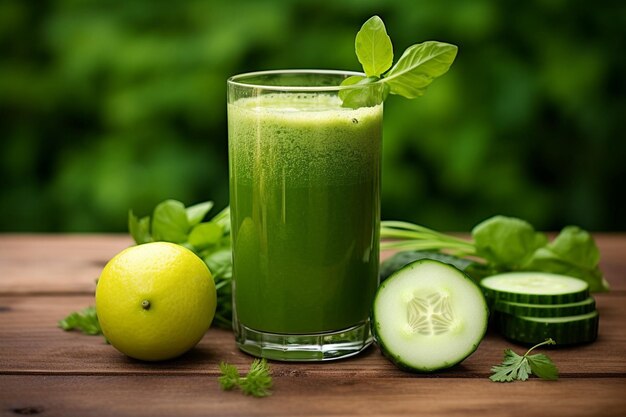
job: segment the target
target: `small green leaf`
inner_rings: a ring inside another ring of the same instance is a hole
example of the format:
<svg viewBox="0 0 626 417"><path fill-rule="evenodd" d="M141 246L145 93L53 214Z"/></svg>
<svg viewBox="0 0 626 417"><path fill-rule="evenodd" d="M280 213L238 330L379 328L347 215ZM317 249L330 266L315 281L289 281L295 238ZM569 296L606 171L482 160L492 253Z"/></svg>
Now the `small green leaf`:
<svg viewBox="0 0 626 417"><path fill-rule="evenodd" d="M192 227L196 225L202 221L206 215L211 209L214 203L211 200L206 202L200 203L186 208L186 211L189 225Z"/></svg>
<svg viewBox="0 0 626 417"><path fill-rule="evenodd" d="M409 98L413 98L423 95L426 89L432 82L435 79L446 73L454 61L458 51L458 47L454 45L435 41L429 41L408 47L396 64L384 75L383 82L390 86L390 93L399 95Z"/></svg>
<svg viewBox="0 0 626 417"><path fill-rule="evenodd" d="M128 225L130 233L134 240L138 244L142 244L154 241L150 233L150 217L146 216L140 219L139 220L130 209L129 214Z"/></svg>
<svg viewBox="0 0 626 417"><path fill-rule="evenodd" d="M77 330L88 335L98 335L102 333L97 316L95 306L90 306L79 312L74 312L58 322L59 327L66 331Z"/></svg>
<svg viewBox="0 0 626 417"><path fill-rule="evenodd" d="M174 200L167 200L157 205L154 210L152 222L152 232L154 240L161 241L166 241L176 243L181 243L186 241L190 226L185 208L182 202Z"/></svg>
<svg viewBox="0 0 626 417"><path fill-rule="evenodd" d="M393 62L393 51L391 39L387 34L385 26L382 20L377 16L373 16L364 23L356 36L355 45L356 55L364 70L366 76L371 77L373 76L378 77L390 68Z"/></svg>
<svg viewBox="0 0 626 417"><path fill-rule="evenodd" d="M219 366L222 376L218 377L218 381L220 385L223 390L231 390L238 386L240 378L239 372L235 366L228 364L222 361Z"/></svg>
<svg viewBox="0 0 626 417"><path fill-rule="evenodd" d="M225 235L229 235L231 230L230 225L230 208L231 207L227 206L212 218L211 221L220 225L223 229Z"/></svg>
<svg viewBox="0 0 626 417"><path fill-rule="evenodd" d="M354 108L367 107L371 107L382 103L388 94L388 87L381 83L376 82L380 80L376 77L352 76L347 78L342 82L341 86L353 86L353 88L340 89L338 94L342 101L342 107Z"/></svg>
<svg viewBox="0 0 626 417"><path fill-rule="evenodd" d="M566 226L552 242L534 252L531 258L523 265L523 269L531 271L537 270L576 277L588 282L590 291L594 292L601 291L608 291L609 287L599 267L599 251L593 238L589 233L575 226Z"/></svg>
<svg viewBox="0 0 626 417"><path fill-rule="evenodd" d="M238 386L244 394L256 397L265 397L271 395L272 379L270 375L270 369L266 359L255 359L252 363L249 371L245 377L241 377L235 366L222 362L219 366L222 375L218 378L219 386L224 390L231 390Z"/></svg>
<svg viewBox="0 0 626 417"><path fill-rule="evenodd" d="M533 374L543 379L548 380L558 380L558 370L556 366L549 357L543 354L536 354L527 356L528 362Z"/></svg>
<svg viewBox="0 0 626 417"><path fill-rule="evenodd" d="M531 257L536 250L547 242L547 237L543 234L535 231L532 225L523 220L515 218L502 216L494 216L480 223L472 229L472 233L475 243L477 255L493 263L513 270Z"/></svg>
<svg viewBox="0 0 626 417"><path fill-rule="evenodd" d="M207 222L196 225L189 234L188 241L196 250L201 250L216 244L221 240L223 233L223 229L219 224L211 222Z"/></svg>
<svg viewBox="0 0 626 417"><path fill-rule="evenodd" d="M528 379L529 375L534 374L543 379L550 380L554 380L558 379L558 371L555 365L547 355L541 354L529 355L531 351L541 346L551 344L556 344L554 340L549 339L532 347L522 356L518 355L510 349L505 349L504 359L502 363L491 368L492 374L489 379L495 382L511 382L517 380L524 381Z"/></svg>

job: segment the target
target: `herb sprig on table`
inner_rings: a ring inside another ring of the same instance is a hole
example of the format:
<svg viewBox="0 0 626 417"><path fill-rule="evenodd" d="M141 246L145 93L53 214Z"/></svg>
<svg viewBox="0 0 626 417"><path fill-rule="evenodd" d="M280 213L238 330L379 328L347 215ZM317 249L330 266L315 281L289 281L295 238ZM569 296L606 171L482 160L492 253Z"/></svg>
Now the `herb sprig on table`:
<svg viewBox="0 0 626 417"><path fill-rule="evenodd" d="M102 334L96 311L94 306L90 306L79 312L74 312L58 322L59 327L66 331L77 330L89 335L98 335Z"/></svg>
<svg viewBox="0 0 626 417"><path fill-rule="evenodd" d="M558 380L558 369L551 359L546 354L539 354L529 355L532 350L544 345L553 345L557 343L551 339L547 340L532 347L521 357L510 349L504 350L504 358L502 363L491 368L493 374L489 378L494 382L510 382L518 380L524 381L528 379L529 375L533 374L545 380Z"/></svg>
<svg viewBox="0 0 626 417"><path fill-rule="evenodd" d="M263 397L271 395L271 390L273 383L269 366L265 359L257 359L252 362L249 372L243 377L241 377L236 367L232 365L222 362L219 367L222 375L218 379L220 386L223 390L231 390L238 387L244 394L256 397Z"/></svg>

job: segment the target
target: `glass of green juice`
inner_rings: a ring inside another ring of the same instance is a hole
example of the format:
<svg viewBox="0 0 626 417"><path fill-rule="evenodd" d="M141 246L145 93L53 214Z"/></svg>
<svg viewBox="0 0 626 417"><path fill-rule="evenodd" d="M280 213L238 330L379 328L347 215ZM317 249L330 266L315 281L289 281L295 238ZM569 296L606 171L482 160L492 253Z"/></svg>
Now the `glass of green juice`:
<svg viewBox="0 0 626 417"><path fill-rule="evenodd" d="M383 86L378 83L340 87L342 80L359 73L322 70L290 70L246 73L228 79L228 131L231 222L233 245L233 326L239 349L255 356L288 361L323 361L354 355L366 348L372 341L369 328L369 313L378 282L380 205L380 183L383 104L352 108L342 107L341 94L351 93L383 96Z"/></svg>

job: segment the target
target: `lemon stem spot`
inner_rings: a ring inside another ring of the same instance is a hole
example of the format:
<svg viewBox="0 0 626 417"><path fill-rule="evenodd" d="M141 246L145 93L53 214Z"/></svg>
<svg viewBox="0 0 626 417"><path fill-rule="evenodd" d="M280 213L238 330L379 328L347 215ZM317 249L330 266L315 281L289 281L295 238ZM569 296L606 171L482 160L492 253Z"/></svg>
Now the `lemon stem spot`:
<svg viewBox="0 0 626 417"><path fill-rule="evenodd" d="M147 300L143 300L141 303L142 308L145 310L149 310L150 308L150 302Z"/></svg>

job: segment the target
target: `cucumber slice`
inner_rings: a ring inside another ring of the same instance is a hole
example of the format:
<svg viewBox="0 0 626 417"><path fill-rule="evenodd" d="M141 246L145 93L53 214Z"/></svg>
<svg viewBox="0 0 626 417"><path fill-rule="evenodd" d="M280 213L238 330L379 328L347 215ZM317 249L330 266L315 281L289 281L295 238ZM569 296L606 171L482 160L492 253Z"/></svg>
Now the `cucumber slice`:
<svg viewBox="0 0 626 417"><path fill-rule="evenodd" d="M537 272L512 272L491 276L483 279L480 283L489 301L495 303L501 300L518 303L535 304L564 304L582 301L589 297L588 284L584 281L576 278L560 275Z"/></svg>
<svg viewBox="0 0 626 417"><path fill-rule="evenodd" d="M502 335L514 341L526 344L533 345L542 342L548 338L554 339L558 345L571 345L592 342L597 338L598 330L599 316L597 310L589 313L575 316L542 318L514 316L506 313L496 313L495 320Z"/></svg>
<svg viewBox="0 0 626 417"><path fill-rule="evenodd" d="M591 296L583 301L565 304L539 304L517 303L499 300L494 303L494 310L499 312L506 313L517 316L532 317L563 317L580 315L589 313L595 311L595 301Z"/></svg>
<svg viewBox="0 0 626 417"><path fill-rule="evenodd" d="M486 332L488 319L488 310L484 297L479 288L468 276L452 266L435 260L425 259L412 262L397 271L381 284L377 291L372 310L372 332L383 354L399 367L408 371L430 372L456 365L475 351Z"/></svg>

